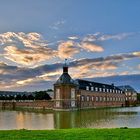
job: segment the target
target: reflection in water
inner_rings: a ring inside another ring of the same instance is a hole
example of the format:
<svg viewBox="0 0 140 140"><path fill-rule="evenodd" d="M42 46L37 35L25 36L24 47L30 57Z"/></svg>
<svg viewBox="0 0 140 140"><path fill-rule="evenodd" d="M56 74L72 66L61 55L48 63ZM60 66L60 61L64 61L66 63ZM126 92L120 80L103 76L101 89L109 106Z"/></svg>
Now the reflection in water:
<svg viewBox="0 0 140 140"><path fill-rule="evenodd" d="M73 128L83 128L81 127L90 128L102 128L123 127L140 127L140 107L132 107L128 108L122 108L104 109L84 110L79 111L63 112L56 112L50 113L46 112L40 113L31 112L19 111L0 111L0 129L24 129L22 128L29 129L52 129Z"/></svg>

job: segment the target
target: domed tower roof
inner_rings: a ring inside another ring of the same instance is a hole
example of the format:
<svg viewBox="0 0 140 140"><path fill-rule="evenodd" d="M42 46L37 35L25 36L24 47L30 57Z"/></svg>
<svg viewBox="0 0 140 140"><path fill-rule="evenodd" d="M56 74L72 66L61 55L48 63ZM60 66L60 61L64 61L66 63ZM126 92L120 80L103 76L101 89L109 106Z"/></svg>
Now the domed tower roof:
<svg viewBox="0 0 140 140"><path fill-rule="evenodd" d="M75 82L68 73L68 65L66 63L66 61L63 67L63 73L62 74L56 82L55 84L75 84Z"/></svg>

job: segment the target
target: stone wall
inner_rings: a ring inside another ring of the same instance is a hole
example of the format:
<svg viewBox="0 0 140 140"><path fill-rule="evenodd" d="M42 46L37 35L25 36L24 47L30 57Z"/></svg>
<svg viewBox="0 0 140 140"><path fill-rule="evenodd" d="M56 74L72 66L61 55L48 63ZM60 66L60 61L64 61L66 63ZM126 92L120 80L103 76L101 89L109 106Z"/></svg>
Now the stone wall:
<svg viewBox="0 0 140 140"><path fill-rule="evenodd" d="M0 101L0 107L1 109L5 109L9 108L10 109L22 108L26 108L41 109L53 109L54 103L53 101L40 100L30 101L26 100L28 101L19 100L21 101Z"/></svg>

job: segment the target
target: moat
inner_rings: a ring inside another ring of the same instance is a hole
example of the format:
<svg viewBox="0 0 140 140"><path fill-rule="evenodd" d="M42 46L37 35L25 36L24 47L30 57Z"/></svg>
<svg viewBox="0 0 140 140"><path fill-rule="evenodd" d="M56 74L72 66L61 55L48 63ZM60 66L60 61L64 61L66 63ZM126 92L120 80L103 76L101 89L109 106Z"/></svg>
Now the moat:
<svg viewBox="0 0 140 140"><path fill-rule="evenodd" d="M140 127L140 107L130 107L126 108L120 108L102 109L98 109L86 110L66 112L36 112L20 111L0 110L0 129L49 129L53 129L74 128L106 128L127 127L136 128Z"/></svg>

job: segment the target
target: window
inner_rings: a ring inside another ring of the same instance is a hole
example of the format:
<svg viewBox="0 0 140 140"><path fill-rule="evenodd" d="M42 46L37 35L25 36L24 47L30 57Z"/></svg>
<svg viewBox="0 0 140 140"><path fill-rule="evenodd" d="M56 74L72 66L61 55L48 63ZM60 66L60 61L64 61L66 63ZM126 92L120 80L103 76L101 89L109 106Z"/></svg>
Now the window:
<svg viewBox="0 0 140 140"><path fill-rule="evenodd" d="M100 101L102 101L102 97L100 97Z"/></svg>
<svg viewBox="0 0 140 140"><path fill-rule="evenodd" d="M110 92L112 92L112 89L110 89Z"/></svg>
<svg viewBox="0 0 140 140"><path fill-rule="evenodd" d="M75 99L75 89L73 87L71 90L71 99Z"/></svg>
<svg viewBox="0 0 140 140"><path fill-rule="evenodd" d="M98 101L98 97L96 97L96 101Z"/></svg>
<svg viewBox="0 0 140 140"><path fill-rule="evenodd" d="M60 107L60 101L56 101L56 107Z"/></svg>
<svg viewBox="0 0 140 140"><path fill-rule="evenodd" d="M95 91L98 91L98 88L96 86Z"/></svg>
<svg viewBox="0 0 140 140"><path fill-rule="evenodd" d="M84 101L84 96L81 96L81 101Z"/></svg>
<svg viewBox="0 0 140 140"><path fill-rule="evenodd" d="M86 86L86 90L89 90L89 86Z"/></svg>
<svg viewBox="0 0 140 140"><path fill-rule="evenodd" d="M94 101L94 97L92 95L92 101Z"/></svg>
<svg viewBox="0 0 140 140"><path fill-rule="evenodd" d="M91 87L91 91L95 90L93 89L95 88Z"/></svg>
<svg viewBox="0 0 140 140"><path fill-rule="evenodd" d="M57 88L56 91L56 99L60 99L60 89Z"/></svg>
<svg viewBox="0 0 140 140"><path fill-rule="evenodd" d="M99 91L102 92L102 88L99 88Z"/></svg>
<svg viewBox="0 0 140 140"><path fill-rule="evenodd" d="M105 88L103 88L103 92L105 92Z"/></svg>
<svg viewBox="0 0 140 140"><path fill-rule="evenodd" d="M109 101L109 97L107 97L107 101Z"/></svg>
<svg viewBox="0 0 140 140"><path fill-rule="evenodd" d="M103 100L106 101L106 97L104 97Z"/></svg>
<svg viewBox="0 0 140 140"><path fill-rule="evenodd" d="M71 101L71 107L75 107L75 101Z"/></svg>
<svg viewBox="0 0 140 140"><path fill-rule="evenodd" d="M89 101L89 96L87 96L87 101Z"/></svg>
<svg viewBox="0 0 140 140"><path fill-rule="evenodd" d="M107 92L109 92L109 89L107 89Z"/></svg>
<svg viewBox="0 0 140 140"><path fill-rule="evenodd" d="M92 85L92 83L88 83L90 84L91 87Z"/></svg>

